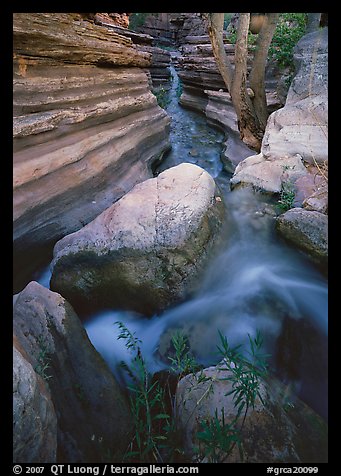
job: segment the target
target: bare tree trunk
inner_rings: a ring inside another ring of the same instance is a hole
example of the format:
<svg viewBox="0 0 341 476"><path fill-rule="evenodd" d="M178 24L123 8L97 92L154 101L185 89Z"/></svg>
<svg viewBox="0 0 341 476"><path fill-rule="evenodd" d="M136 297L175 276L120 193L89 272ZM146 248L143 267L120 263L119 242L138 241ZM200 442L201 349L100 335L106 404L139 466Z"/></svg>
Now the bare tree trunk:
<svg viewBox="0 0 341 476"><path fill-rule="evenodd" d="M249 79L250 87L253 90L254 96L252 100L254 107L261 128L264 132L268 116L265 88L265 70L268 52L276 27L279 17L279 13L268 13L265 17L263 26L258 36L256 44L256 48L252 65L252 68Z"/></svg>
<svg viewBox="0 0 341 476"><path fill-rule="evenodd" d="M208 31L210 38L212 46L214 57L221 75L228 90L230 93L232 84L233 74L233 70L231 65L228 59L224 48L223 37L224 13L208 13Z"/></svg>
<svg viewBox="0 0 341 476"><path fill-rule="evenodd" d="M237 114L240 136L244 143L259 152L268 114L266 102L264 77L266 60L269 48L279 14L271 14L266 20L265 29L261 31L257 46L257 50L254 59L254 70L251 75L251 79L254 92L254 102L248 95L246 86L247 76L248 34L250 19L250 13L240 13L237 34L237 39L235 49L235 66L234 71L228 59L224 48L223 39L223 35L224 13L208 13L208 30L211 41L214 56L219 70L226 86L231 96L232 102Z"/></svg>
<svg viewBox="0 0 341 476"><path fill-rule="evenodd" d="M321 17L321 13L308 13L308 19L306 33L309 33L318 29L320 24Z"/></svg>
<svg viewBox="0 0 341 476"><path fill-rule="evenodd" d="M239 129L241 139L250 147L260 151L260 149L263 132L260 128L260 125L251 100L247 92L246 82L247 70L248 40L248 34L250 19L250 13L240 13L237 34L237 39L235 49L235 68L231 91L230 91L233 104L237 113Z"/></svg>

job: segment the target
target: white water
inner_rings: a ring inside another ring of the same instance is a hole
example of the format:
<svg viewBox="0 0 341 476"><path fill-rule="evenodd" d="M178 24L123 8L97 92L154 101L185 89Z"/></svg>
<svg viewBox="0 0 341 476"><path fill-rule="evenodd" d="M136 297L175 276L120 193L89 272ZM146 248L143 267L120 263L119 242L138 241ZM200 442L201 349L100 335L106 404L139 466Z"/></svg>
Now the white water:
<svg viewBox="0 0 341 476"><path fill-rule="evenodd" d="M247 333L254 337L258 328L264 336L266 349L273 355L276 351L276 339L280 336L284 318L297 319L305 319L323 336L327 336L327 284L324 278L302 257L282 244L275 241L271 214L257 215L256 221L261 222L261 229L258 233L243 219L230 224L233 231L227 239L226 247L209 265L203 277L201 286L193 296L186 301L166 311L161 315L148 319L133 313L115 310L103 312L91 317L85 324L90 339L114 371L121 360L130 359L123 342L117 341L118 329L114 321L121 321L142 340L142 349L151 370L155 371L167 366L158 351L159 346L167 347L168 340L164 341L167 329L183 328L184 332L189 334L192 350L203 364L210 364L218 359L214 354L218 340L218 329L227 336L231 346L248 341ZM259 205L256 195L245 188L231 193L244 208L247 201L250 206Z"/></svg>

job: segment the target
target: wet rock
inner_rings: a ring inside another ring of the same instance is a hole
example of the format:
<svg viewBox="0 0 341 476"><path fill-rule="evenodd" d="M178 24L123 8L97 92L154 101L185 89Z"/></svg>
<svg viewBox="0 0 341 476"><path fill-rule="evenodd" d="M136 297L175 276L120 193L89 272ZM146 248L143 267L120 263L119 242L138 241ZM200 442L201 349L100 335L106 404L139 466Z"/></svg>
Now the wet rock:
<svg viewBox="0 0 341 476"><path fill-rule="evenodd" d="M276 341L274 356L275 358L276 372L281 381L288 382L295 390L296 395L317 411L326 419L328 419L328 346L327 323L312 323L310 316L304 317L300 316L296 318L285 316L280 334ZM324 332L321 332L321 327L325 327Z"/></svg>
<svg viewBox="0 0 341 476"><path fill-rule="evenodd" d="M51 397L57 418L57 462L83 462L104 461L109 449L119 461L128 443L132 424L132 420L128 405L115 379L102 358L92 346L80 321L70 305L62 296L47 289L35 282L30 282L25 289L14 297L13 312L14 316L13 321L14 334L21 349L25 351L27 366L36 370L41 377L35 377L42 390L40 399L46 399L44 388L48 390ZM21 386L25 384L25 375L19 373L17 384L20 390L28 399L35 387L22 390ZM22 436L17 433L15 452L19 451L23 443ZM34 403L29 402L28 411L32 412L36 411Z"/></svg>
<svg viewBox="0 0 341 476"><path fill-rule="evenodd" d="M25 352L20 346L15 338L13 345L13 463L52 463L56 462L57 447L57 420L55 411L48 386L41 376L37 374L32 366L24 356Z"/></svg>
<svg viewBox="0 0 341 476"><path fill-rule="evenodd" d="M276 223L276 228L279 234L292 245L303 251L312 259L319 264L326 266L328 259L328 216L316 211L312 211L301 208L292 208L278 217Z"/></svg>
<svg viewBox="0 0 341 476"><path fill-rule="evenodd" d="M254 408L249 408L241 432L241 440L243 452L243 460L236 445L223 462L243 462L247 463L276 462L308 462L327 462L327 426L317 414L297 398L288 398L286 388L277 381L272 380L268 383L261 382L260 391L265 407L257 397ZM209 367L196 374L190 374L180 380L176 394L176 403L177 421L184 436L185 448L190 456L194 457L194 446L198 446L199 442L195 435L200 429L200 421L209 421L213 419L216 411L220 421L223 408L225 423L230 423L237 414L232 395L227 395L232 389L232 382L223 379L231 377L231 372L221 364L214 367ZM236 424L241 427L244 411ZM202 456L200 462L207 462ZM222 458L227 455L221 454Z"/></svg>
<svg viewBox="0 0 341 476"><path fill-rule="evenodd" d="M147 15L142 25L137 27L137 31L152 35L161 44L167 45L171 43L174 44L183 44L188 35L204 35L207 31L207 22L202 13L152 13Z"/></svg>
<svg viewBox="0 0 341 476"><path fill-rule="evenodd" d="M156 177L140 184L82 229L60 240L55 246L52 267L51 289L58 291L76 306L81 304L87 307L101 307L110 306L131 309L147 314L152 314L181 299L192 289L202 267L218 238L218 232L223 221L224 207L214 181L208 173L199 167L188 163L184 163L166 170Z"/></svg>

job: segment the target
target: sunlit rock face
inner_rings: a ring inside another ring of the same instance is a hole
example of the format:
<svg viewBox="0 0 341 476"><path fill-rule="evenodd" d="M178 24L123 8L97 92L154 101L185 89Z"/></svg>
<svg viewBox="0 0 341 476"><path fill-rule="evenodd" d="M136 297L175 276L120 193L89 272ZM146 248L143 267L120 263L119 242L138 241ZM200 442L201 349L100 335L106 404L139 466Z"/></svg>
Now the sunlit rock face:
<svg viewBox="0 0 341 476"><path fill-rule="evenodd" d="M191 289L218 238L220 229L224 218L224 207L220 194L212 177L204 169L192 164L184 163L166 170L156 177L135 186L132 190L81 230L65 237L55 245L52 267L51 289L59 292L74 304L96 309L108 306L135 310L144 314L152 314L162 310L169 305L184 298Z"/></svg>
<svg viewBox="0 0 341 476"><path fill-rule="evenodd" d="M28 253L32 265L45 245L51 245L63 236L82 227L127 192L136 184L152 176L151 166L169 147L169 117L159 106L150 89L145 69L151 65L151 53L138 50L129 37L121 35L109 28L98 25L79 14L51 13L14 13L14 121L14 235L15 269L28 268Z"/></svg>

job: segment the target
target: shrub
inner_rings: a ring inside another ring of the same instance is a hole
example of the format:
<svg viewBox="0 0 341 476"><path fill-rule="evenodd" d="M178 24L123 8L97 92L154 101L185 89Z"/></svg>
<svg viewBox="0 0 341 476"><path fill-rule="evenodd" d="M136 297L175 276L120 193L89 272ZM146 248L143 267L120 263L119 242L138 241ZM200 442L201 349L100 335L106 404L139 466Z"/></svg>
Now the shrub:
<svg viewBox="0 0 341 476"><path fill-rule="evenodd" d="M153 92L157 100L158 105L162 108L165 109L170 102L169 95L169 91L162 87L161 86L158 90L154 91Z"/></svg>
<svg viewBox="0 0 341 476"><path fill-rule="evenodd" d="M139 27L143 26L148 16L153 15L157 17L158 13L147 13L141 12L143 13L131 13L129 17L129 29L134 30L138 29Z"/></svg>
<svg viewBox="0 0 341 476"><path fill-rule="evenodd" d="M307 21L307 13L281 13L273 38L269 50L269 58L275 59L280 67L284 68L287 67L293 69L293 49L299 40L305 33Z"/></svg>
<svg viewBox="0 0 341 476"><path fill-rule="evenodd" d="M281 211L286 211L293 207L294 202L295 198L295 189L293 183L289 181L287 181L282 183L281 191L280 194L280 198L277 205Z"/></svg>

